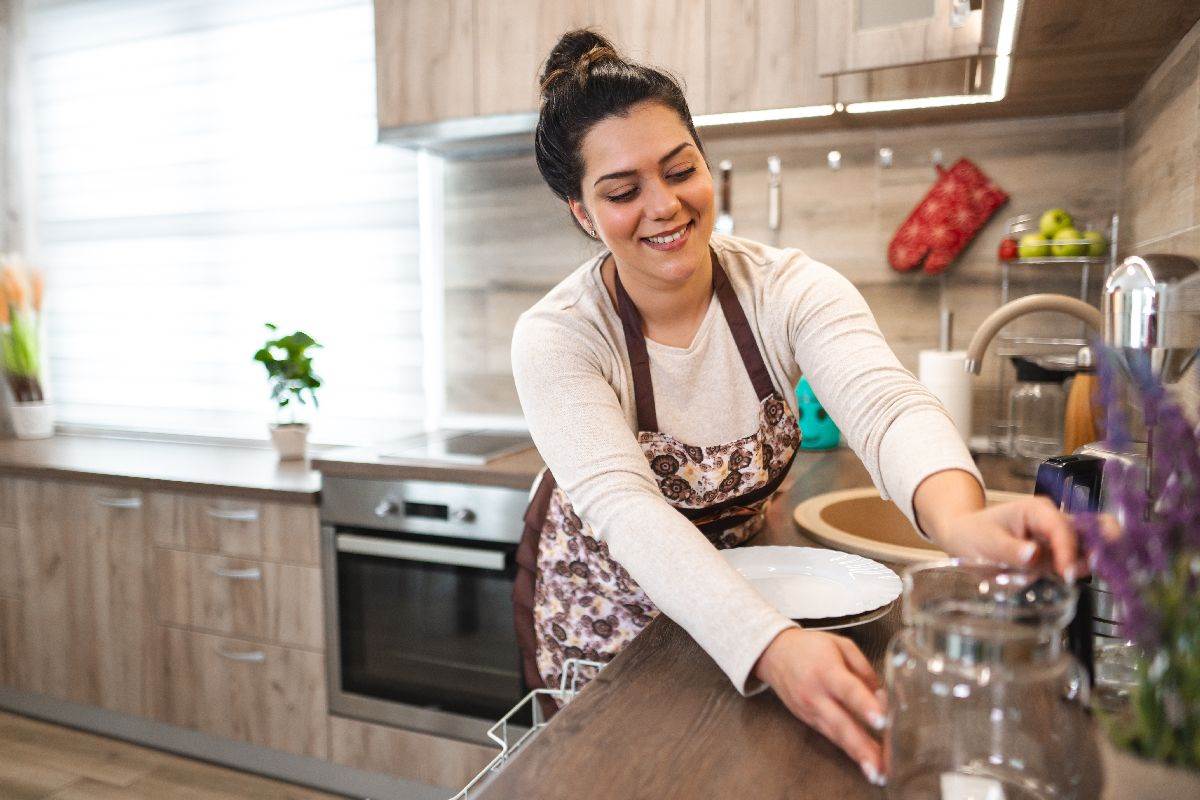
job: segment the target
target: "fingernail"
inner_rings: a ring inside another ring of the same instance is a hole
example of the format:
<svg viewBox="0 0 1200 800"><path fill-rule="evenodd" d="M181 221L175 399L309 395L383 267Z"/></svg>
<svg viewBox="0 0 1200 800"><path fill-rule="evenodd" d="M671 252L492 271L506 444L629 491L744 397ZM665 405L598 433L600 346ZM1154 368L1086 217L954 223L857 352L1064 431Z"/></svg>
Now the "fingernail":
<svg viewBox="0 0 1200 800"><path fill-rule="evenodd" d="M1073 584L1077 578L1077 570L1074 565L1070 565L1063 571L1063 576L1066 582Z"/></svg>
<svg viewBox="0 0 1200 800"><path fill-rule="evenodd" d="M1021 548L1019 554L1022 563L1028 563L1034 556L1037 550L1037 542L1026 542Z"/></svg>
<svg viewBox="0 0 1200 800"><path fill-rule="evenodd" d="M868 781L875 786L881 787L886 785L886 778L880 774L876 767L870 762L865 761L860 764L861 770Z"/></svg>
<svg viewBox="0 0 1200 800"><path fill-rule="evenodd" d="M885 728L887 723L884 715L878 712L869 712L867 716L868 721L872 728L877 731L881 731Z"/></svg>

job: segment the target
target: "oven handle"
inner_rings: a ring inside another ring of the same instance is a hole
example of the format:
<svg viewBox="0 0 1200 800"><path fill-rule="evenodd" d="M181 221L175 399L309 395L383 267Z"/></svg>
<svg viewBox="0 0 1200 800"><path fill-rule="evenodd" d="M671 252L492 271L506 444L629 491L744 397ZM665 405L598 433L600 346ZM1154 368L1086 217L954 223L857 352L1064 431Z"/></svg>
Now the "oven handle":
<svg viewBox="0 0 1200 800"><path fill-rule="evenodd" d="M350 534L338 534L336 538L336 550L340 552L414 561L503 571L505 567L505 553L494 550L483 550L396 540Z"/></svg>

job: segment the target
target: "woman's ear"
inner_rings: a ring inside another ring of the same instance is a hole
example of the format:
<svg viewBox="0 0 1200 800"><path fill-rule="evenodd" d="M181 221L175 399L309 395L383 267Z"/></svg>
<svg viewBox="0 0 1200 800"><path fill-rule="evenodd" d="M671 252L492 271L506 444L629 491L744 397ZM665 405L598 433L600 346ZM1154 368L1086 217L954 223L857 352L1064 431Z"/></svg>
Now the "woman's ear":
<svg viewBox="0 0 1200 800"><path fill-rule="evenodd" d="M588 235L594 238L598 238L595 227L582 203L580 201L568 198L567 202L572 213L578 223Z"/></svg>

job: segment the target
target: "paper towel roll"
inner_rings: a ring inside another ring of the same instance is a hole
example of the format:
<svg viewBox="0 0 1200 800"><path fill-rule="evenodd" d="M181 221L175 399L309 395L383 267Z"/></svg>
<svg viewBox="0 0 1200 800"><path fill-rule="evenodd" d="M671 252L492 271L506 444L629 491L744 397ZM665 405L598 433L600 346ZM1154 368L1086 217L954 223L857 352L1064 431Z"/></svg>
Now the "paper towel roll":
<svg viewBox="0 0 1200 800"><path fill-rule="evenodd" d="M973 376L966 372L964 367L966 352L962 350L947 351L925 350L919 353L918 378L945 406L965 442L969 441L971 434L971 380Z"/></svg>

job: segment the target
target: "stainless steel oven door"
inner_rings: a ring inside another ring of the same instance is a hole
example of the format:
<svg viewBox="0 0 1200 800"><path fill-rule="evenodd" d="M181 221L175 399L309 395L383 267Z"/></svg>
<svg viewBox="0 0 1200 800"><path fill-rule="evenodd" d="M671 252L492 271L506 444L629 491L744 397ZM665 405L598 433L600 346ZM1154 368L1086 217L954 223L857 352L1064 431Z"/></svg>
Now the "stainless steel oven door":
<svg viewBox="0 0 1200 800"><path fill-rule="evenodd" d="M524 693L512 615L511 593L515 572L513 544L455 540L325 525L323 537L330 712L471 741L487 742L485 730L518 702Z"/></svg>

